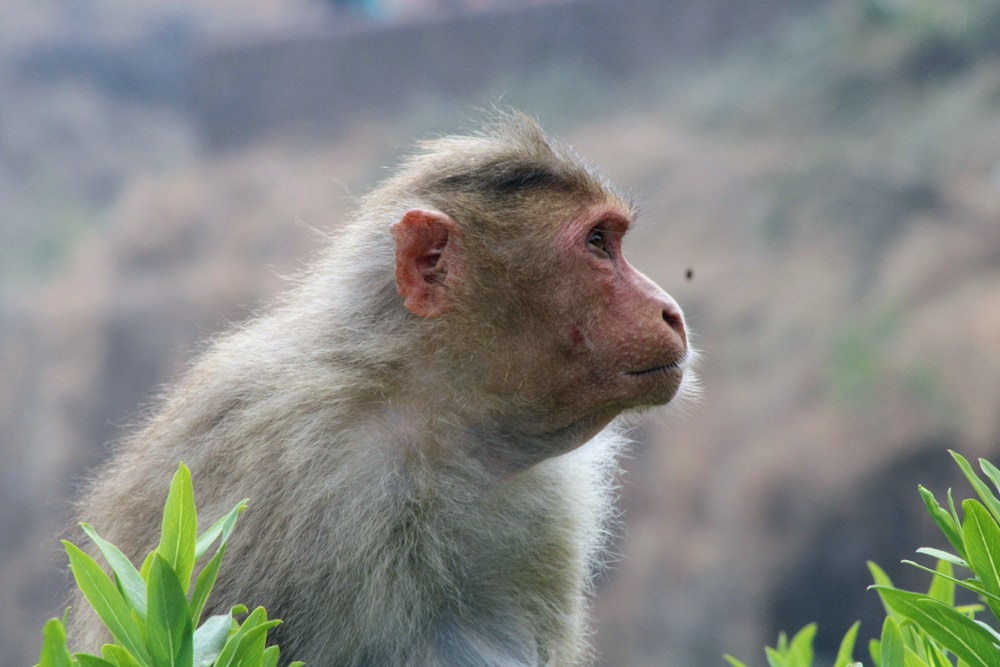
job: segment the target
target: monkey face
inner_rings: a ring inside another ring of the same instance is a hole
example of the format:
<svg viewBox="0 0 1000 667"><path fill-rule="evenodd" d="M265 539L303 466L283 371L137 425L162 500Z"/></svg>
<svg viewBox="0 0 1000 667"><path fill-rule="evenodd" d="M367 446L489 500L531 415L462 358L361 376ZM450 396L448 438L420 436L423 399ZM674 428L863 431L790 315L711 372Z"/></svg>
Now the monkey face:
<svg viewBox="0 0 1000 667"><path fill-rule="evenodd" d="M557 241L556 254L564 266L557 276L554 293L565 306L557 311L561 319L558 342L573 380L587 382L576 387L583 393L591 393L593 401L627 408L668 403L678 391L688 360L687 334L682 310L669 295L627 262L623 249L623 241L631 222L624 210L613 205L595 207L570 223Z"/></svg>
<svg viewBox="0 0 1000 667"><path fill-rule="evenodd" d="M694 354L689 349L682 311L673 299L625 260L622 243L631 223L630 206L609 193L600 202L583 207L555 204L547 215L513 216L536 224L523 224L522 220L496 225L491 234L474 224L460 225L446 213L412 209L391 229L396 243L396 285L407 311L424 319L428 331L434 331L435 358L446 363L442 370L454 380L450 385L466 388L456 400L487 423L505 424L504 429L530 435L563 434L550 440L539 457L539 440L531 440L532 455L519 458L519 465L577 447L625 410L665 404L677 394Z"/></svg>
<svg viewBox="0 0 1000 667"><path fill-rule="evenodd" d="M546 250L551 263L544 279L533 285L513 285L506 289L522 293L520 314L494 350L489 383L494 392L518 396L541 409L546 426L555 429L590 419L598 430L624 410L668 403L677 393L694 354L689 349L682 310L670 296L626 261L622 243L632 221L626 206L614 201L590 207L563 225Z"/></svg>

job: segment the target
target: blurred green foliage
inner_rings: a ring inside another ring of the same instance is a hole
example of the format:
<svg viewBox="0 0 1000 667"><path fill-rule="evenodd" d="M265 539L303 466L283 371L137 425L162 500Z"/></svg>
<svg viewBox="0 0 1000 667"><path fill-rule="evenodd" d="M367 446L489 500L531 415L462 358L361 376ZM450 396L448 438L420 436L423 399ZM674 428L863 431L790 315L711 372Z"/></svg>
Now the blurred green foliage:
<svg viewBox="0 0 1000 667"><path fill-rule="evenodd" d="M870 641L868 649L870 664L876 667L996 667L1000 662L1000 538L1000 470L984 458L979 460L982 477L962 455L950 452L979 497L961 501L961 515L949 489L944 506L927 489L919 487L920 495L931 517L952 547L953 553L931 548L919 548L917 553L936 561L935 568L909 561L903 561L933 575L927 592L912 592L896 588L883 570L873 563L868 564L875 584L870 588L880 595L886 614L880 639ZM769 667L812 667L814 660L812 644L817 626L809 624L790 640L782 633L776 647L765 648ZM839 667L854 665L855 639L859 627L855 623L845 636L833 665ZM972 591L979 603L965 605L956 600L956 591L961 588ZM726 655L727 661L734 667L746 667L744 663Z"/></svg>
<svg viewBox="0 0 1000 667"><path fill-rule="evenodd" d="M249 613L243 605L234 606L228 613L201 619L209 594L216 580L229 537L241 512L246 508L246 500L199 535L190 471L182 463L171 484L163 514L160 543L137 570L122 552L104 539L88 524L81 525L111 567L110 577L90 555L71 543L64 541L75 581L115 641L102 647L101 657L68 651L64 620L50 619L43 630L43 645L37 667L276 667L280 656L278 646L266 646L266 633L281 622L269 619L262 606ZM215 549L196 577L195 565L203 560L216 543ZM241 623L236 617L245 615Z"/></svg>

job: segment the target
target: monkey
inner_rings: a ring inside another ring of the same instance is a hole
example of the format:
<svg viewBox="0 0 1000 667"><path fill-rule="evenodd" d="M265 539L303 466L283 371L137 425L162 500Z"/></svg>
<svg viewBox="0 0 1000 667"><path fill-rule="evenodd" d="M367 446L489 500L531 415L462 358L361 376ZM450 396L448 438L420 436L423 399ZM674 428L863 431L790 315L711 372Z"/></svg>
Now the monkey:
<svg viewBox="0 0 1000 667"><path fill-rule="evenodd" d="M180 460L192 470L200 516L214 520L246 496L252 500L231 540L207 613L225 613L233 604L260 605L285 622L272 634L284 657L323 667L559 667L591 664L589 601L613 520L618 456L628 441L624 416L669 402L692 387L694 359L682 310L672 298L625 260L622 241L637 216L635 205L564 143L548 137L536 121L517 111L498 111L472 132L423 140L389 177L362 198L347 225L330 233L324 250L274 306L211 342L173 387L165 390L145 424L119 442L110 460L93 475L76 508L79 515L134 560L155 547L165 486ZM71 618L70 637L92 650L104 639L96 616L80 613Z"/></svg>

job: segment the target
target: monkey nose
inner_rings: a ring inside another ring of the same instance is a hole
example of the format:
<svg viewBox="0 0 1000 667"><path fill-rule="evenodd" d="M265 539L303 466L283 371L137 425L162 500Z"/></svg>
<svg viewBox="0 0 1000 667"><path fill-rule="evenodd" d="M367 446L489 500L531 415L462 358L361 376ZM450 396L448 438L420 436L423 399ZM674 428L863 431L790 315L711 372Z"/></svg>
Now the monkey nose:
<svg viewBox="0 0 1000 667"><path fill-rule="evenodd" d="M679 337L686 347L687 342L686 337L686 330L683 313L679 306L675 303L671 302L663 306L662 313L663 319L667 324Z"/></svg>

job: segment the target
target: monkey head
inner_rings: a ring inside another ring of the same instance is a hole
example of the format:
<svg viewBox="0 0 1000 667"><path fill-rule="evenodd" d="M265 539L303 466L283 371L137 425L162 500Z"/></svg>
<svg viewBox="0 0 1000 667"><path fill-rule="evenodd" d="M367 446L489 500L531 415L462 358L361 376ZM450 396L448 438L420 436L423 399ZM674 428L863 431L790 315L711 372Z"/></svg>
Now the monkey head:
<svg viewBox="0 0 1000 667"><path fill-rule="evenodd" d="M519 437L535 436L531 453L518 466L567 451L585 442L623 411L668 403L681 388L692 359L683 314L675 300L627 262L622 245L635 216L631 205L588 171L566 175L555 167L534 162L519 167L491 165L483 171L502 171L506 181L490 188L487 175L471 180L487 190L470 195L460 192L435 207L409 209L391 228L395 244L395 283L406 309L414 316L435 321L441 334L436 345L462 351L459 373L475 373L494 411L494 425L515 422Z"/></svg>

